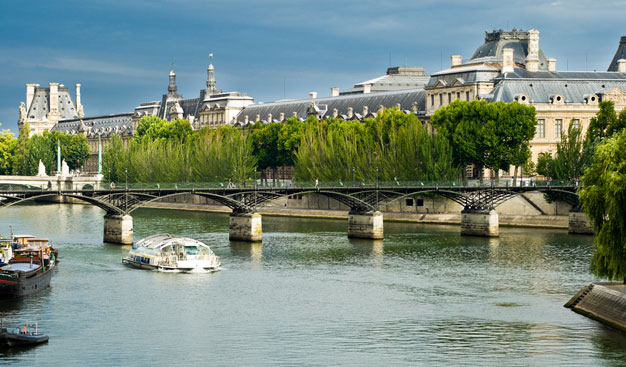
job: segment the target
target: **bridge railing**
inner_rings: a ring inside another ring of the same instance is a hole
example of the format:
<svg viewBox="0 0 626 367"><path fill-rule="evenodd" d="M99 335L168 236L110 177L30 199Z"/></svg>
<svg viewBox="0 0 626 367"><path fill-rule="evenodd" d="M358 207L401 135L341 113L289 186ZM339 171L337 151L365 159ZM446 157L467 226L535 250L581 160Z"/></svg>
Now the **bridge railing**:
<svg viewBox="0 0 626 367"><path fill-rule="evenodd" d="M367 188L372 189L378 187L384 188L397 187L464 187L477 188L481 187L488 188L529 187L570 186L578 186L577 182L571 181L554 180L550 181L544 180L539 181L526 179L518 180L514 184L512 179L501 179L497 180L467 180L431 181L402 181L398 180L386 181L349 181L345 180L327 181L304 181L291 181L287 180L273 181L249 180L241 182L178 182L113 184L109 183L103 183L102 188L129 189L171 189L230 188L255 188L259 189L270 188L340 188Z"/></svg>

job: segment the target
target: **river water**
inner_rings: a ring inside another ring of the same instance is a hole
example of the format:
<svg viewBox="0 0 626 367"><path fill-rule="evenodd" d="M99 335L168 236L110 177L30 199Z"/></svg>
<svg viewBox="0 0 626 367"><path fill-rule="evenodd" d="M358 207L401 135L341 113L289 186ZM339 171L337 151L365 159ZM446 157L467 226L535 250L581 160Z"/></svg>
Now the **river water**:
<svg viewBox="0 0 626 367"><path fill-rule="evenodd" d="M223 270L212 274L167 274L127 268L120 263L129 246L102 244L103 211L93 206L49 204L12 207L0 210L0 232L7 236L10 224L15 232L50 237L60 252L60 261L49 290L23 300L0 303L0 313L6 324L17 326L25 320L38 321L41 330L50 335L49 343L32 349L0 351L0 360L17 365L61 366L76 365L136 366L159 365L271 366L282 365L313 366L375 366L466 365L549 366L560 365L609 366L626 364L626 336L564 308L563 304L583 286L594 279L587 272L593 244L590 236L572 236L561 230L501 228L500 239L460 237L458 227L391 223L385 223L385 241L349 240L346 235L347 221L264 217L263 244L228 243L228 215L148 209L140 209L133 214L135 239L162 232L193 237L208 243L221 258Z"/></svg>

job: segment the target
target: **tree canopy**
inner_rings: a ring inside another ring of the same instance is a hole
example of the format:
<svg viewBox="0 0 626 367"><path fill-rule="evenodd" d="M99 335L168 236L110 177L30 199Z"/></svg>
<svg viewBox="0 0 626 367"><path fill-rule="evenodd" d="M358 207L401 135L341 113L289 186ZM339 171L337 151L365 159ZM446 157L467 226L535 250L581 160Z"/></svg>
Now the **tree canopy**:
<svg viewBox="0 0 626 367"><path fill-rule="evenodd" d="M494 170L507 169L510 165L523 166L530 157L529 141L534 137L536 122L534 107L520 104L516 102L510 103L499 102L489 103L484 100L467 102L456 100L449 105L438 109L431 117L431 124L437 129L437 133L445 137L449 142L452 150L455 163L463 166L473 164L481 168L486 167Z"/></svg>
<svg viewBox="0 0 626 367"><path fill-rule="evenodd" d="M626 130L621 130L611 137L598 144L593 159L593 163L583 176L583 186L580 192L580 199L584 210L592 221L596 236L594 240L596 250L591 261L591 269L594 274L601 277L606 277L611 280L616 279L623 280L626 284L626 148Z"/></svg>

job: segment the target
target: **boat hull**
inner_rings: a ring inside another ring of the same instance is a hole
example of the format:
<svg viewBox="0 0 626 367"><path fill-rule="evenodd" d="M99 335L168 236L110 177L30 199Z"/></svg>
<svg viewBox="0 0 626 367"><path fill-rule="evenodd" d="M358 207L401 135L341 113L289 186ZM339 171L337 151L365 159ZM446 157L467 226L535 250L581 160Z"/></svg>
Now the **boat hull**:
<svg viewBox="0 0 626 367"><path fill-rule="evenodd" d="M215 272L221 269L214 267L177 267L169 266L153 265L146 263L136 261L129 257L125 257L122 259L122 263L133 267L138 269L149 270L156 270L161 272L182 273L198 273Z"/></svg>
<svg viewBox="0 0 626 367"><path fill-rule="evenodd" d="M18 277L15 277L8 274L0 274L0 299L9 299L25 297L43 290L49 287L54 268L43 271L35 271L33 274L29 273L22 274Z"/></svg>
<svg viewBox="0 0 626 367"><path fill-rule="evenodd" d="M30 335L19 333L15 333L9 332L4 328L0 333L0 347L27 346L31 346L43 343L48 342L49 338L47 335L40 334L34 335Z"/></svg>

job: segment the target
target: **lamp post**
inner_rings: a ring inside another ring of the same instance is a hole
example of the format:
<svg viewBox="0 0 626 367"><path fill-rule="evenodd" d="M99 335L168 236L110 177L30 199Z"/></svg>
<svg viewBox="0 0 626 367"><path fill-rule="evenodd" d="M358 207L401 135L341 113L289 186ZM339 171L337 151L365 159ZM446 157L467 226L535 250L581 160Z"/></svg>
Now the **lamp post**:
<svg viewBox="0 0 626 367"><path fill-rule="evenodd" d="M379 186L378 175L379 169L380 168L376 167L376 209L378 212L379 208Z"/></svg>
<svg viewBox="0 0 626 367"><path fill-rule="evenodd" d="M354 187L355 181L355 169L356 168L352 167L352 183Z"/></svg>

